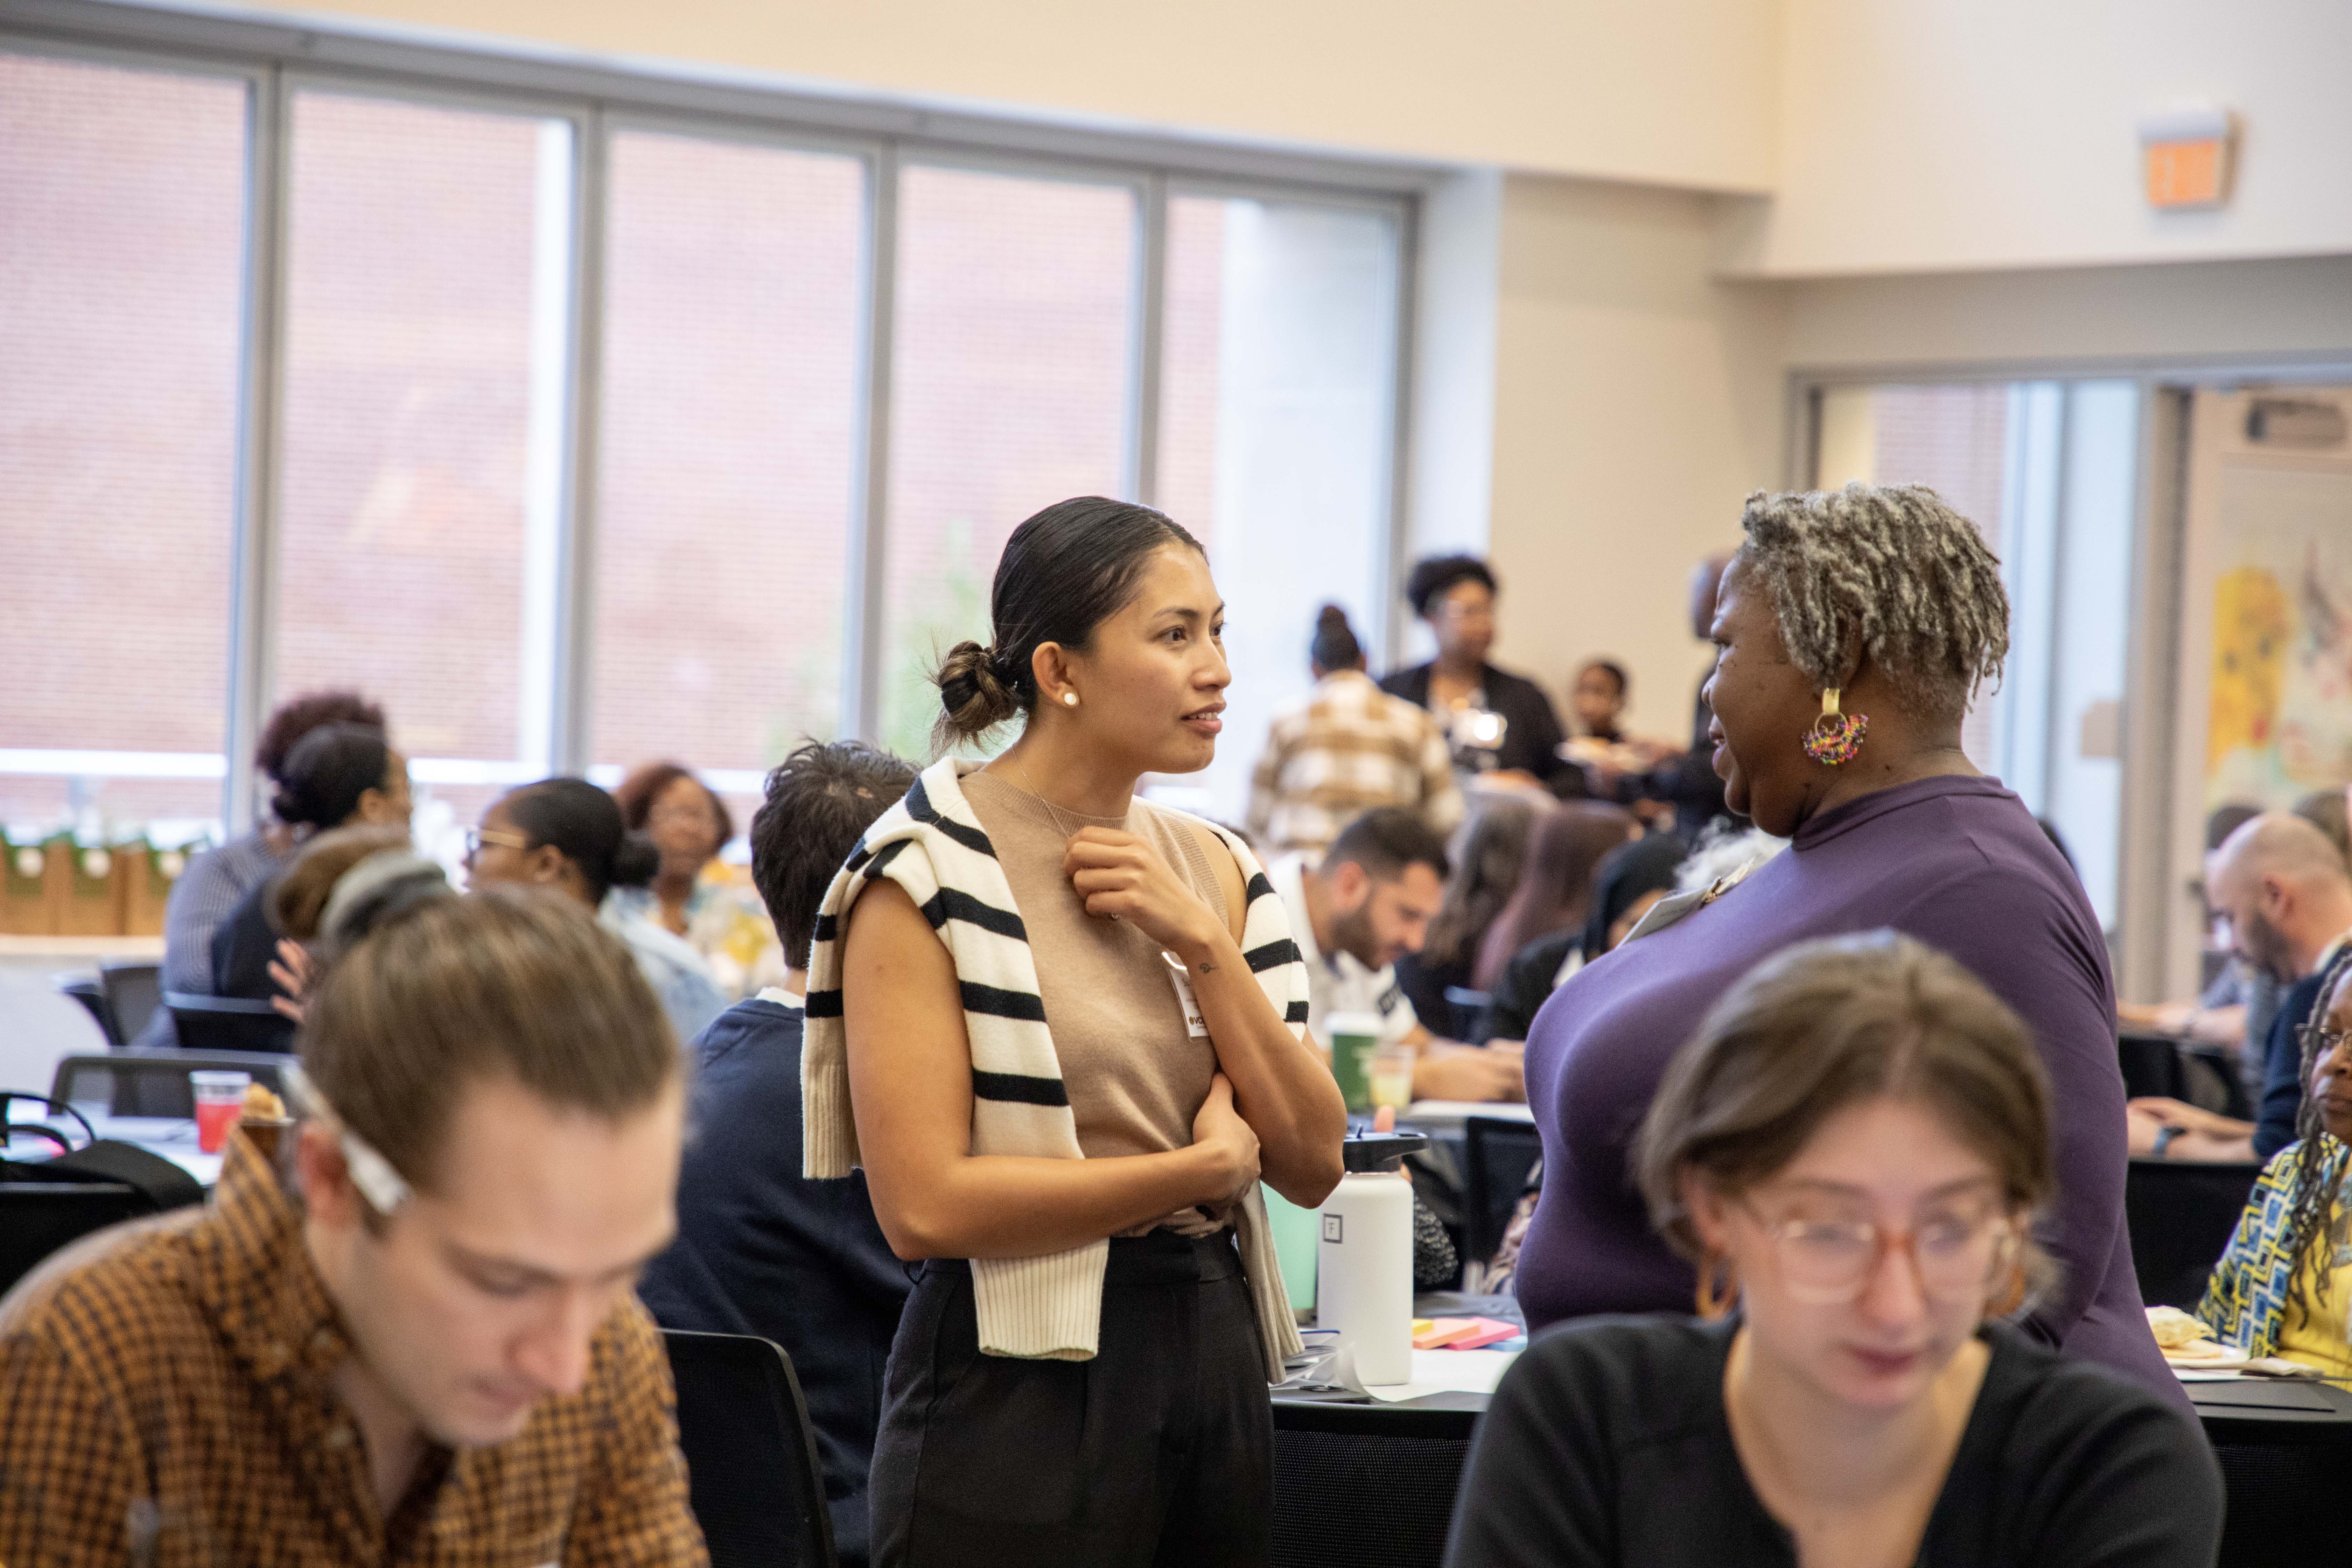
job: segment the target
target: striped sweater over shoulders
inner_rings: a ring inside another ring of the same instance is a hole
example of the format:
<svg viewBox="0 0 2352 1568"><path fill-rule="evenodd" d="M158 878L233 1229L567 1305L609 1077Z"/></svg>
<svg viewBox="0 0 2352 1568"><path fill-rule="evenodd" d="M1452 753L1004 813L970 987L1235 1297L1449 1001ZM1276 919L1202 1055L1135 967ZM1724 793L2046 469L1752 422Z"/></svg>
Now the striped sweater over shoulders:
<svg viewBox="0 0 2352 1568"><path fill-rule="evenodd" d="M1041 994L1027 931L997 855L959 781L981 764L949 758L925 770L906 795L871 826L829 889L819 917L811 956L803 1079L805 1175L817 1179L845 1177L859 1162L846 1073L839 937L841 919L870 882L886 877L907 892L948 950L955 968L972 1059L972 1152L979 1154L1084 1159ZM1108 1239L1037 1258L971 1259L981 1350L988 1353L1026 1358L1089 1359L1097 1349ZM1242 948L1255 977L1295 1033L1304 1033L1307 1014L1307 977L1282 904L1247 846L1213 824L1201 824L1228 847L1245 886ZM1265 1346L1270 1381L1280 1379L1282 1360L1299 1347L1260 1195L1254 1189L1236 1208L1235 1231Z"/></svg>

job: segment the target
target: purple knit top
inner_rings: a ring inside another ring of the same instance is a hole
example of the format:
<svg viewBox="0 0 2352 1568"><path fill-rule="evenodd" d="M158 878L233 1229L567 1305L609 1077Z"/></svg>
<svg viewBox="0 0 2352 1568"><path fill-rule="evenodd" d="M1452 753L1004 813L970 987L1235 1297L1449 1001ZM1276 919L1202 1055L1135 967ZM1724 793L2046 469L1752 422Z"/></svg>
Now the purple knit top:
<svg viewBox="0 0 2352 1568"><path fill-rule="evenodd" d="M1670 1058L1728 986L1772 952L1807 939L1889 927L1949 953L2006 1001L2032 1029L2053 1087L2057 1194L2038 1234L2063 1268L2061 1283L2025 1325L2042 1340L2132 1376L2186 1409L2188 1403L2147 1330L2123 1213L2127 1153L2111 976L2102 932L2078 879L2017 796L1990 778L1944 776L1883 790L1819 816L1801 826L1791 847L1717 901L1585 967L1551 996L1537 1016L1527 1043L1528 1095L1544 1142L1545 1184L1520 1258L1517 1289L1530 1329L1591 1313L1693 1310L1694 1272L1653 1231L1628 1168L1629 1150Z"/></svg>

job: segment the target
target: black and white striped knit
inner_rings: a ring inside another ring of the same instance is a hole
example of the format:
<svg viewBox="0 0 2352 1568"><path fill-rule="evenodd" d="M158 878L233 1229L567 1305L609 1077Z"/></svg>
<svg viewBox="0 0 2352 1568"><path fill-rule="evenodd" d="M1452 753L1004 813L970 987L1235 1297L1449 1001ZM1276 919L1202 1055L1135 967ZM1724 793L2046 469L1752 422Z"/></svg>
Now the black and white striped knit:
<svg viewBox="0 0 2352 1568"><path fill-rule="evenodd" d="M1079 1159L1084 1155L1041 999L1032 951L1007 879L958 781L981 764L949 758L925 770L906 796L874 822L827 891L811 953L803 1068L805 1175L813 1179L845 1178L859 1163L846 1069L839 938L840 917L875 878L887 878L907 891L948 949L958 977L972 1060L974 1154ZM1085 1360L1097 1352L1108 1239L1044 1257L971 1260L981 1350L1009 1357ZM1304 1034L1307 1015L1307 977L1281 902L1248 847L1231 834L1206 823L1229 847L1247 884L1242 947L1254 975L1295 1033ZM1236 1207L1237 1240L1260 1324L1270 1381L1280 1381L1283 1359L1301 1349L1261 1197L1254 1188Z"/></svg>

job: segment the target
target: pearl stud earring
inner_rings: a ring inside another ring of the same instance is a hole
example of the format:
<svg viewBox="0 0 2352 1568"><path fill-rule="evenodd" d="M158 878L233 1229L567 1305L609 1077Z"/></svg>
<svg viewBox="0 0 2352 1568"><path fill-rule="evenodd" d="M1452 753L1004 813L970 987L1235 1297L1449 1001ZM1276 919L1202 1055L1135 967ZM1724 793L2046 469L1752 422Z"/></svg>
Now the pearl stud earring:
<svg viewBox="0 0 2352 1568"><path fill-rule="evenodd" d="M1076 692L1065 692L1063 700L1066 705L1074 707L1077 705L1079 700Z"/></svg>

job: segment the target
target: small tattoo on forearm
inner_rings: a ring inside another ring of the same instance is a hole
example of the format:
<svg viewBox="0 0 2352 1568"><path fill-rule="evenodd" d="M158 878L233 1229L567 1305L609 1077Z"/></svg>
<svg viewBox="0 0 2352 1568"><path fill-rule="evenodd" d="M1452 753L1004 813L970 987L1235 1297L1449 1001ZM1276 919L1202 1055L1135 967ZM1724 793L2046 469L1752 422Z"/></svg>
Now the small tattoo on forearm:
<svg viewBox="0 0 2352 1568"><path fill-rule="evenodd" d="M1202 973L1213 973L1217 967L1214 963L1203 960L1198 963L1195 966L1197 972Z"/></svg>

